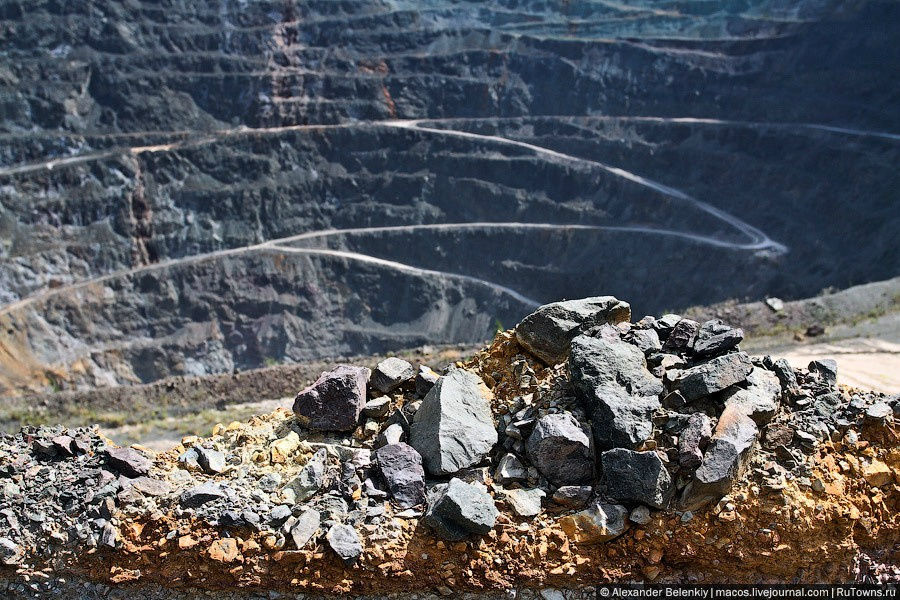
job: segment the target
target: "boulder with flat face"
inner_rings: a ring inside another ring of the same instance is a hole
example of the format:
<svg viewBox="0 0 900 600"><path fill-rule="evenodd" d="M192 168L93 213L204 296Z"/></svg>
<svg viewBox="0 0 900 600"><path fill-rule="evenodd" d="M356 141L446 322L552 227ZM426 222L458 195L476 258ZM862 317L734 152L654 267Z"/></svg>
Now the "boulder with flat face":
<svg viewBox="0 0 900 600"><path fill-rule="evenodd" d="M483 382L476 374L460 369L454 369L438 381L424 399L415 414L410 430L409 442L422 456L426 470L433 475L445 475L452 474L482 461L497 442L498 436L492 416L490 402L490 394Z"/></svg>
<svg viewBox="0 0 900 600"><path fill-rule="evenodd" d="M648 371L643 353L635 346L617 339L604 339L580 336L573 341L569 361L570 383L590 416L595 442L599 448L606 449L618 447L635 448L651 436L653 428L652 415L660 407L659 396L663 390L662 382Z"/></svg>
<svg viewBox="0 0 900 600"><path fill-rule="evenodd" d="M704 454L702 462L681 497L680 504L683 508L692 510L717 500L727 493L742 474L749 460L758 437L759 431L753 420L739 404L728 404L720 417L710 442Z"/></svg>
<svg viewBox="0 0 900 600"><path fill-rule="evenodd" d="M343 365L324 373L310 386L298 393L294 401L293 410L304 424L313 430L330 431L352 431L357 427L360 415L366 400L366 386L370 372L367 368Z"/></svg>
<svg viewBox="0 0 900 600"><path fill-rule="evenodd" d="M557 364L565 360L568 355L571 341L589 328L604 323L616 324L630 319L630 305L611 296L601 296L553 303L541 306L517 325L515 331L517 341L534 355L549 365Z"/></svg>
<svg viewBox="0 0 900 600"><path fill-rule="evenodd" d="M557 486L570 485L578 485L588 483L593 479L593 457L589 437L570 413L555 413L546 415L538 420L527 442L527 452L529 460L547 480Z"/></svg>
<svg viewBox="0 0 900 600"><path fill-rule="evenodd" d="M693 401L723 390L731 386L745 381L753 368L752 362L747 354L743 352L735 352L718 357L696 366L686 369L679 374L675 381L676 386L687 402Z"/></svg>
<svg viewBox="0 0 900 600"><path fill-rule="evenodd" d="M493 528L499 514L490 495L480 485L468 483L454 477L448 484L440 484L430 491L427 498L428 507L422 522L430 527L441 537L450 541L459 541L473 535L485 535Z"/></svg>
<svg viewBox="0 0 900 600"><path fill-rule="evenodd" d="M373 371L370 378L369 383L375 389L384 394L390 393L415 376L416 372L410 363L402 359L395 357L390 357L380 362Z"/></svg>
<svg viewBox="0 0 900 600"><path fill-rule="evenodd" d="M421 455L412 447L404 443L396 443L383 446L374 452L375 464L387 488L395 503L401 508L409 508L424 503L425 499L425 475Z"/></svg>
<svg viewBox="0 0 900 600"><path fill-rule="evenodd" d="M634 502L657 508L665 507L673 494L674 488L671 477L657 453L653 451L639 452L621 448L617 448L602 453L601 460L607 496L619 501Z"/></svg>

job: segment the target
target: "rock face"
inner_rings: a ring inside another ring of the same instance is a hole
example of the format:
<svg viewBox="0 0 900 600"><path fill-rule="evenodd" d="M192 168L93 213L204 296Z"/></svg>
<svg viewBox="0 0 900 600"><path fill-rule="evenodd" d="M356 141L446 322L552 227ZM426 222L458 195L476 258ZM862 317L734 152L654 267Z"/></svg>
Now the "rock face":
<svg viewBox="0 0 900 600"><path fill-rule="evenodd" d="M597 446L605 449L617 447L634 448L651 436L653 427L651 416L660 406L658 396L663 390L662 382L648 371L643 354L637 347L619 340L609 340L581 336L573 340L569 364L572 385L591 417L594 435Z"/></svg>
<svg viewBox="0 0 900 600"><path fill-rule="evenodd" d="M427 511L423 517L422 522L429 526L440 536L450 541L460 541L472 535L485 535L493 528L499 514L490 495L475 484L470 484L454 477L448 484L441 484L429 491Z"/></svg>
<svg viewBox="0 0 900 600"><path fill-rule="evenodd" d="M455 369L440 379L426 396L417 412L410 428L410 445L421 454L427 471L434 475L452 474L481 461L490 451L498 439L491 412L487 389L479 377L462 369Z"/></svg>
<svg viewBox="0 0 900 600"><path fill-rule="evenodd" d="M542 306L519 323L515 329L517 341L545 363L552 365L564 361L568 354L570 344L575 337L589 328L602 323L619 323L630 319L630 305L611 296L604 296L552 303Z"/></svg>
<svg viewBox="0 0 900 600"><path fill-rule="evenodd" d="M627 502L635 502L656 508L664 508L672 496L674 489L671 477L657 453L652 451L638 452L620 448L602 452L601 459L607 496L617 500Z"/></svg>
<svg viewBox="0 0 900 600"><path fill-rule="evenodd" d="M527 443L528 458L547 479L557 486L576 485L590 482L593 477L593 457L589 438L577 421L569 413L557 413L547 415L539 419Z"/></svg>
<svg viewBox="0 0 900 600"><path fill-rule="evenodd" d="M381 447L374 452L375 463L393 499L400 508L409 508L425 502L425 475L422 463L422 457L414 448L404 443L396 443Z"/></svg>
<svg viewBox="0 0 900 600"><path fill-rule="evenodd" d="M348 431L356 428L366 397L366 386L370 372L367 368L342 365L330 371L322 374L314 384L298 393L294 401L293 410L311 429L326 431Z"/></svg>
<svg viewBox="0 0 900 600"><path fill-rule="evenodd" d="M589 544L609 541L621 535L626 531L628 511L624 506L597 501L586 509L571 515L567 515L560 520L560 526L569 538L578 543Z"/></svg>
<svg viewBox="0 0 900 600"><path fill-rule="evenodd" d="M677 380L678 389L688 402L698 399L723 390L731 386L746 380L753 367L748 354L741 352L737 352L715 358L707 362L683 371Z"/></svg>
<svg viewBox="0 0 900 600"><path fill-rule="evenodd" d="M397 357L391 357L379 363L372 373L369 381L370 385L382 393L387 394L393 391L406 381L412 379L416 374L416 372L410 363Z"/></svg>

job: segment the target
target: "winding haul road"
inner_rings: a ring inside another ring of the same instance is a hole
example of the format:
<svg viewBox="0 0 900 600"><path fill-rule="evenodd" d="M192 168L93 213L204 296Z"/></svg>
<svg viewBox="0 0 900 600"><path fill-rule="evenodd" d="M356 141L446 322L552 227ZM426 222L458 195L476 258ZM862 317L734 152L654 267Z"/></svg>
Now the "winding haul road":
<svg viewBox="0 0 900 600"><path fill-rule="evenodd" d="M334 258L368 264L421 276L463 280L488 287L508 296L529 308L537 306L539 302L505 286L467 275L421 268L360 253L330 249L296 247L287 245L300 241L339 235L360 235L385 232L411 232L419 230L466 230L519 229L608 231L670 236L716 247L749 251L767 251L777 254L788 252L786 246L771 239L761 230L730 214L674 188L606 163L566 154L541 146L501 136L481 134L457 129L431 127L427 125L480 120L504 120L497 118L473 119L432 119L366 121L325 125L301 125L266 128L240 128L224 130L199 137L166 144L111 149L44 161L0 168L0 178L114 157L125 154L137 155L208 144L231 136L336 129L375 127L417 131L425 134L469 139L483 143L518 147L555 162L586 165L627 180L713 216L737 231L748 240L742 244L696 233L642 226L613 226L543 223L486 222L430 224L325 230L309 232L252 245L178 258L114 272L34 294L0 308L0 315L8 314L58 295L67 294L95 284L140 273L246 253L272 251ZM813 124L761 124L711 119L638 117L623 117L627 119L657 122L722 124L805 128L846 135L871 136L892 140L900 140L900 135ZM558 117L576 120L580 117Z"/></svg>

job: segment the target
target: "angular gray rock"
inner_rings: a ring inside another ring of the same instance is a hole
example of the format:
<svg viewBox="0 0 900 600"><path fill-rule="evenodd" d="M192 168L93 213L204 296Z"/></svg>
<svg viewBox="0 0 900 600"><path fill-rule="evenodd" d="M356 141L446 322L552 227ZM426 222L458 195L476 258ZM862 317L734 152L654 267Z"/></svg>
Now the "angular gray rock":
<svg viewBox="0 0 900 600"><path fill-rule="evenodd" d="M205 473L212 474L218 474L224 472L226 465L226 458L223 452L212 449L205 448L201 446L196 446L197 456L197 462L199 466Z"/></svg>
<svg viewBox="0 0 900 600"><path fill-rule="evenodd" d="M658 334L654 329L632 329L626 338L627 341L640 349L645 355L649 353L659 351L662 347Z"/></svg>
<svg viewBox="0 0 900 600"><path fill-rule="evenodd" d="M403 509L412 507L424 503L426 498L425 487L425 475L421 455L412 447L404 443L396 443L381 447L374 452L375 463L388 491L398 506Z"/></svg>
<svg viewBox="0 0 900 600"><path fill-rule="evenodd" d="M735 481L740 477L750 458L759 433L757 426L740 406L732 404L726 406L717 424L712 438L704 454L703 461L694 474L694 478L685 489L679 503L681 507L692 510L719 499L730 490Z"/></svg>
<svg viewBox="0 0 900 600"><path fill-rule="evenodd" d="M546 496L546 492L539 488L524 489L519 488L502 491L508 504L516 515L522 517L532 517L538 515L541 511L542 505L542 501Z"/></svg>
<svg viewBox="0 0 900 600"><path fill-rule="evenodd" d="M703 449L707 446L712 434L711 418L702 413L694 413L688 419L687 424L679 435L678 444L678 460L681 467L687 469L695 469L701 464L703 457Z"/></svg>
<svg viewBox="0 0 900 600"><path fill-rule="evenodd" d="M507 453L499 461L493 477L496 482L501 484L505 484L527 480L527 470L517 456L511 453Z"/></svg>
<svg viewBox="0 0 900 600"><path fill-rule="evenodd" d="M431 389L440 377L438 374L429 367L421 364L415 378L415 384L416 394L420 397L424 397Z"/></svg>
<svg viewBox="0 0 900 600"><path fill-rule="evenodd" d="M188 508L196 508L204 504L224 497L225 493L221 486L212 482L207 482L200 485L196 486L184 491L179 497L179 501L182 506Z"/></svg>
<svg viewBox="0 0 900 600"><path fill-rule="evenodd" d="M448 484L436 485L427 495L428 508L421 521L433 529L439 536L449 541L460 541L472 535L485 535L493 528L499 514L490 495L480 485L467 483L457 478L452 478Z"/></svg>
<svg viewBox="0 0 900 600"><path fill-rule="evenodd" d="M399 387L405 382L411 379L416 375L416 371L410 363L402 359L395 357L390 357L380 362L372 372L369 383L372 387L384 394L390 393Z"/></svg>
<svg viewBox="0 0 900 600"><path fill-rule="evenodd" d="M811 361L808 366L808 370L819 374L821 380L831 387L835 387L837 380L837 362L833 359L822 359Z"/></svg>
<svg viewBox="0 0 900 600"><path fill-rule="evenodd" d="M701 364L682 371L675 380L675 384L687 402L691 402L698 399L723 390L733 385L746 381L747 377L754 367L747 353L737 352L718 357Z"/></svg>
<svg viewBox="0 0 900 600"><path fill-rule="evenodd" d="M638 348L620 340L599 339L581 336L573 340L569 364L572 387L590 416L595 442L600 449L607 449L617 447L635 448L651 436L653 428L652 414L660 408L659 396L663 391L663 383L647 370L644 355Z"/></svg>
<svg viewBox="0 0 900 600"><path fill-rule="evenodd" d="M601 453L601 460L607 496L620 501L635 502L662 509L667 505L672 496L674 489L672 479L656 451L639 452L621 448L617 448Z"/></svg>
<svg viewBox="0 0 900 600"><path fill-rule="evenodd" d="M734 388L724 399L725 406L734 405L754 420L757 425L762 425L769 422L774 416L777 410L779 397L782 389L778 377L770 371L759 367L754 367L747 377L746 388Z"/></svg>
<svg viewBox="0 0 900 600"><path fill-rule="evenodd" d="M289 533L294 544L297 549L302 549L312 540L319 528L321 523L321 516L319 512L313 509L306 509L298 516L293 524L290 528Z"/></svg>
<svg viewBox="0 0 900 600"><path fill-rule="evenodd" d="M377 437L374 446L377 448L387 445L399 443L402 439L404 435L404 428L398 423L394 423L387 426Z"/></svg>
<svg viewBox="0 0 900 600"><path fill-rule="evenodd" d="M366 402L361 413L366 417L379 419L385 417L391 409L391 398L387 396L383 396L369 400Z"/></svg>
<svg viewBox="0 0 900 600"><path fill-rule="evenodd" d="M668 336L663 347L664 351L677 353L686 351L692 348L695 339L700 329L700 324L690 319L681 319L674 327Z"/></svg>
<svg viewBox="0 0 900 600"><path fill-rule="evenodd" d="M702 324L693 345L694 353L699 356L711 356L721 354L734 348L744 339L744 331L740 328L734 328L725 324L720 320L710 320Z"/></svg>
<svg viewBox="0 0 900 600"><path fill-rule="evenodd" d="M553 502L561 506L568 508L581 508L587 504L593 492L592 486L585 485L583 486L561 486L553 493L552 498Z"/></svg>
<svg viewBox="0 0 900 600"><path fill-rule="evenodd" d="M132 447L122 447L120 448L110 448L106 450L106 460L110 467L119 473L127 477L133 478L148 474L153 464L152 460Z"/></svg>
<svg viewBox="0 0 900 600"><path fill-rule="evenodd" d="M624 506L605 502L597 500L586 509L564 517L559 522L561 527L569 538L578 543L588 544L609 541L621 535L626 531L628 511Z"/></svg>
<svg viewBox="0 0 900 600"><path fill-rule="evenodd" d="M589 438L576 419L570 413L553 413L541 417L537 422L526 446L529 460L548 481L558 486L589 483L593 477L593 456Z"/></svg>
<svg viewBox="0 0 900 600"><path fill-rule="evenodd" d="M662 382L648 371L643 353L636 347L623 341L593 338L586 336L580 336L573 340L569 363L573 386L576 390L588 395L599 385L608 384L615 384L623 387L628 394L635 396L657 396L663 392Z"/></svg>
<svg viewBox="0 0 900 600"><path fill-rule="evenodd" d="M349 566L355 563L363 551L363 547L360 539L355 529L349 525L343 524L336 524L331 527L326 535L327 541L330 547L345 565Z"/></svg>
<svg viewBox="0 0 900 600"><path fill-rule="evenodd" d="M435 476L451 474L482 461L499 439L492 417L488 391L481 379L473 373L460 369L455 369L440 379L426 396L416 413L410 429L410 443L422 456L427 471Z"/></svg>
<svg viewBox="0 0 900 600"><path fill-rule="evenodd" d="M791 395L796 395L800 390L796 375L793 369L787 359L781 358L772 363L772 369L778 378L784 391Z"/></svg>
<svg viewBox="0 0 900 600"><path fill-rule="evenodd" d="M357 427L360 415L366 399L366 386L370 372L367 368L345 365L341 365L323 374L310 386L298 393L294 401L293 410L310 429L325 431L351 431Z"/></svg>
<svg viewBox="0 0 900 600"><path fill-rule="evenodd" d="M302 502L314 496L323 486L327 459L327 453L325 448L319 448L314 454L293 480L287 484L295 493L297 502Z"/></svg>
<svg viewBox="0 0 900 600"><path fill-rule="evenodd" d="M566 359L571 341L589 328L604 323L616 324L630 319L630 307L628 303L620 301L612 296L601 296L553 303L541 306L534 312L523 319L515 328L517 341L537 357L546 363L551 365L559 363Z"/></svg>

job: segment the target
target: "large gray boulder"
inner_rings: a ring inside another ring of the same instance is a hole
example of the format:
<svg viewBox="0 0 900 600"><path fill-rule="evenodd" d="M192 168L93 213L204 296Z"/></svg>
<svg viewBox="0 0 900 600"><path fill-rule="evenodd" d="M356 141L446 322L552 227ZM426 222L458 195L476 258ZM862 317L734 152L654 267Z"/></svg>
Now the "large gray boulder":
<svg viewBox="0 0 900 600"><path fill-rule="evenodd" d="M482 461L499 440L492 417L488 389L477 375L461 369L454 369L445 376L441 377L424 399L410 427L410 445L421 454L427 471L433 475L443 475L452 474Z"/></svg>
<svg viewBox="0 0 900 600"><path fill-rule="evenodd" d="M605 323L616 324L631 319L630 305L611 296L601 296L575 300L557 302L541 306L517 325L515 331L517 341L534 355L549 365L561 363L569 353L569 345L574 338L591 327Z"/></svg>
<svg viewBox="0 0 900 600"><path fill-rule="evenodd" d="M593 458L589 437L570 413L555 413L546 415L538 420L527 442L527 454L530 461L547 480L557 486L578 485L590 482L593 478Z"/></svg>
<svg viewBox="0 0 900 600"><path fill-rule="evenodd" d="M591 419L595 442L599 448L606 449L618 447L635 448L651 436L653 428L652 416L660 407L659 396L663 390L662 382L648 371L643 353L636 347L620 340L580 336L573 340L569 363L571 382L574 390L583 403Z"/></svg>
<svg viewBox="0 0 900 600"><path fill-rule="evenodd" d="M661 509L667 505L674 491L673 482L657 452L651 451L640 452L619 448L601 453L601 460L607 496L614 499L627 502L635 502Z"/></svg>
<svg viewBox="0 0 900 600"><path fill-rule="evenodd" d="M381 447L374 452L375 464L393 499L400 508L409 508L424 503L426 498L425 489L425 475L421 455L412 447L404 443L397 443Z"/></svg>
<svg viewBox="0 0 900 600"><path fill-rule="evenodd" d="M675 381L677 387L686 401L690 402L723 390L731 386L746 380L753 367L750 357L745 352L735 352L718 357L696 366L686 369L679 374Z"/></svg>
<svg viewBox="0 0 900 600"><path fill-rule="evenodd" d="M357 427L360 415L366 400L366 385L369 378L370 369L346 365L341 365L323 374L310 386L298 393L293 404L293 410L310 429L325 431L352 431Z"/></svg>
<svg viewBox="0 0 900 600"><path fill-rule="evenodd" d="M428 494L428 508L421 521L433 529L439 536L449 541L460 541L472 535L485 535L493 528L499 514L491 497L484 489L476 484L467 483L457 478L452 478L449 483L436 486Z"/></svg>
<svg viewBox="0 0 900 600"><path fill-rule="evenodd" d="M411 379L416 375L416 371L410 363L402 359L395 357L390 357L380 362L376 367L372 373L369 381L370 385L382 393L387 394L395 390L405 382Z"/></svg>

